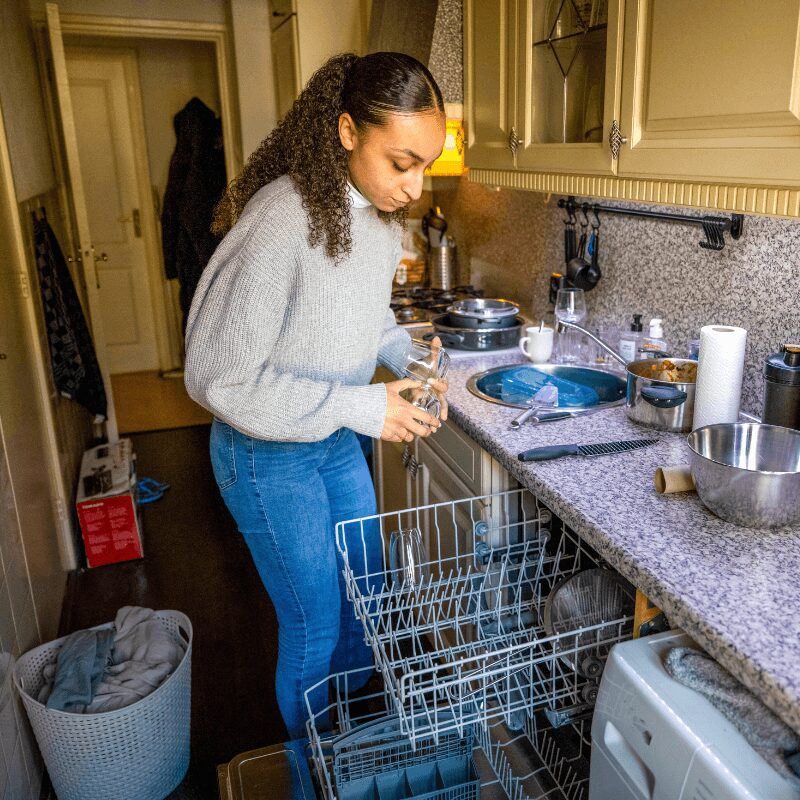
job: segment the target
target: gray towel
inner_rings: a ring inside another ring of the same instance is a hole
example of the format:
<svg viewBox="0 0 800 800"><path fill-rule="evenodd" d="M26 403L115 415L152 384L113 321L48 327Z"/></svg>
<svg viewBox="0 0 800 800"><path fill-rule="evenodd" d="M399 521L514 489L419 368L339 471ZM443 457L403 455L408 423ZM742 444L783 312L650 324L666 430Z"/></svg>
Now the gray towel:
<svg viewBox="0 0 800 800"><path fill-rule="evenodd" d="M56 663L46 666L44 670L45 684L39 694L39 702L46 702L47 708L65 711L82 711L85 706L93 700L108 662L113 641L114 631L109 629L98 631L80 630L68 636L59 650Z"/></svg>
<svg viewBox="0 0 800 800"><path fill-rule="evenodd" d="M110 665L106 670L93 700L86 708L87 714L113 710L129 705L147 695L160 686L179 664L184 654L184 649L157 619L152 609L125 606L117 612L115 623L116 632Z"/></svg>
<svg viewBox="0 0 800 800"><path fill-rule="evenodd" d="M38 700L50 707L76 713L95 713L114 710L129 705L151 693L166 680L179 665L185 653L183 645L175 639L158 620L152 609L125 606L117 612L114 628L102 631L80 630L67 637L59 652L57 662L44 667L43 674L45 683L38 695Z"/></svg>
<svg viewBox="0 0 800 800"><path fill-rule="evenodd" d="M750 692L726 670L704 652L689 647L675 647L667 653L665 667L668 673L681 683L705 696L739 731L756 751L779 773L796 788L800 789L800 779L793 769L800 746L800 737Z"/></svg>

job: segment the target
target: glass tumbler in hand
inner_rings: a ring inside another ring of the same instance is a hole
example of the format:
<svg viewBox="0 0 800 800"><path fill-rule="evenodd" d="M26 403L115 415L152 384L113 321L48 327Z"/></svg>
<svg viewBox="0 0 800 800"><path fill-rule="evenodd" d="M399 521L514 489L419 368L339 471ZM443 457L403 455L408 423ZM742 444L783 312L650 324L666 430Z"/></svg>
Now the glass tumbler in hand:
<svg viewBox="0 0 800 800"><path fill-rule="evenodd" d="M405 590L417 590L430 580L430 568L420 529L416 528L410 528L393 531L390 536L389 552L390 570L392 585Z"/></svg>
<svg viewBox="0 0 800 800"><path fill-rule="evenodd" d="M425 383L429 383L444 379L447 373L450 361L449 355L441 345L420 340L412 339L409 348L404 355L404 362L403 371L405 376Z"/></svg>
<svg viewBox="0 0 800 800"><path fill-rule="evenodd" d="M404 391L401 396L413 405L439 419L441 411L441 404L431 384L444 379L449 368L450 358L445 349L439 344L420 340L412 339L409 348L405 354L405 364L403 370L405 376L422 382L422 386ZM407 467L411 460L411 446L406 442L402 457L403 465Z"/></svg>
<svg viewBox="0 0 800 800"><path fill-rule="evenodd" d="M563 288L558 290L554 314L556 319L579 324L585 320L587 315L584 292L581 288ZM581 334L577 331L569 329L558 335L556 362L568 364L579 362L581 357Z"/></svg>

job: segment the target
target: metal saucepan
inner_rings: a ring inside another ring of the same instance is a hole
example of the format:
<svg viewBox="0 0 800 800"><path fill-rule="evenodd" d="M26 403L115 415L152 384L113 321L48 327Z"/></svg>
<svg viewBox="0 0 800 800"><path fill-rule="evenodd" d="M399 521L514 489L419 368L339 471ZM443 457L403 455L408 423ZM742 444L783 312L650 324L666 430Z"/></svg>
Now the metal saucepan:
<svg viewBox="0 0 800 800"><path fill-rule="evenodd" d="M697 361L686 359L674 359L660 358L634 361L627 365L626 413L633 422L660 430L676 432L688 432L692 428L695 394Z"/></svg>
<svg viewBox="0 0 800 800"><path fill-rule="evenodd" d="M504 299L474 298L469 298L454 302L447 309L450 319L450 324L455 327L470 328L486 328L511 327L514 323L514 318L519 312L519 307L512 302Z"/></svg>
<svg viewBox="0 0 800 800"><path fill-rule="evenodd" d="M453 325L450 314L444 314L433 318L432 322L435 332L426 334L423 338L429 340L438 335L444 347L452 347L457 349L479 351L489 351L517 346L520 336L520 329L526 324L522 317L517 316L511 318L512 324L505 326L496 326L479 329Z"/></svg>
<svg viewBox="0 0 800 800"><path fill-rule="evenodd" d="M699 497L710 510L726 521L749 527L767 528L800 524L800 431L778 426L753 423L727 423L706 426L693 431L687 439L691 452L691 471Z"/></svg>

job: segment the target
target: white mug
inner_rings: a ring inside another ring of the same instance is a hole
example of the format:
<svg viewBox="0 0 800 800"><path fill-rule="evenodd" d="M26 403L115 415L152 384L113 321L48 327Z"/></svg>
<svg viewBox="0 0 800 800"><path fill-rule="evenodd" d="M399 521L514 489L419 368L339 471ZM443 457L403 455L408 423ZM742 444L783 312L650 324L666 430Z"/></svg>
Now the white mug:
<svg viewBox="0 0 800 800"><path fill-rule="evenodd" d="M522 353L534 363L542 363L547 362L553 351L554 332L553 328L544 328L542 329L538 326L533 326L525 329L526 334L519 342L519 347Z"/></svg>

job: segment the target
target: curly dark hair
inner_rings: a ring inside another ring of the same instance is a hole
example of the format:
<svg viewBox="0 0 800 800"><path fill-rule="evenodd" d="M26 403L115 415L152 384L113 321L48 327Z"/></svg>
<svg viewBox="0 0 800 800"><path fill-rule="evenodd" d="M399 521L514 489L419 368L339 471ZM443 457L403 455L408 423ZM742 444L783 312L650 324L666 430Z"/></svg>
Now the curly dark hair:
<svg viewBox="0 0 800 800"><path fill-rule="evenodd" d="M351 208L347 192L347 152L341 143L338 130L339 116L346 111L351 116L358 130L383 124L388 113L445 112L441 92L429 70L414 58L401 53L379 52L362 57L349 53L334 56L315 72L285 117L249 158L241 173L232 181L215 209L212 231L221 237L233 226L250 198L263 186L283 175L289 175L300 194L309 221L309 244L314 247L324 243L326 254L337 260L351 251ZM406 209L378 213L387 222L405 223Z"/></svg>

